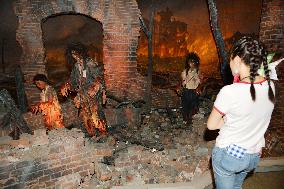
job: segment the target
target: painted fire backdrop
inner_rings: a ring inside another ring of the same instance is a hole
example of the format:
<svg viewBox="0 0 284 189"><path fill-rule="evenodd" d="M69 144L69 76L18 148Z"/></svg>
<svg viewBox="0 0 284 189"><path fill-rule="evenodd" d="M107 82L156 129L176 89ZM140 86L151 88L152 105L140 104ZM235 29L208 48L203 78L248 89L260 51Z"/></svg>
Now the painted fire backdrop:
<svg viewBox="0 0 284 189"><path fill-rule="evenodd" d="M184 57L187 52L194 51L201 57L201 72L210 77L220 76L219 72L217 51L211 30L210 25L208 8L206 0L146 0L138 0L138 4L147 26L149 25L149 19L151 12L151 5L154 5L155 9L153 42L154 66L154 71L160 73L180 73L184 65ZM242 34L258 35L259 31L261 8L261 0L216 0L220 27L228 49L236 37ZM147 60L147 38L142 31L141 34L138 51L138 63L141 72L145 71Z"/></svg>

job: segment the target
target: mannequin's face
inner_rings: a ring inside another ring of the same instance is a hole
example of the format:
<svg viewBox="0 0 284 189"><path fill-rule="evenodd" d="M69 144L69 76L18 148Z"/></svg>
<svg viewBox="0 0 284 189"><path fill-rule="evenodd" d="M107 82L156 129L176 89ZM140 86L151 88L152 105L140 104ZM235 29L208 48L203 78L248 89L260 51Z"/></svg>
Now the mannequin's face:
<svg viewBox="0 0 284 189"><path fill-rule="evenodd" d="M72 51L71 53L73 58L78 62L81 63L82 62L82 58L76 51Z"/></svg>
<svg viewBox="0 0 284 189"><path fill-rule="evenodd" d="M196 66L195 65L193 61L189 60L188 63L188 64L191 69L195 69Z"/></svg>
<svg viewBox="0 0 284 189"><path fill-rule="evenodd" d="M35 81L35 83L36 87L40 89L41 90L45 89L46 85L47 84L43 81Z"/></svg>

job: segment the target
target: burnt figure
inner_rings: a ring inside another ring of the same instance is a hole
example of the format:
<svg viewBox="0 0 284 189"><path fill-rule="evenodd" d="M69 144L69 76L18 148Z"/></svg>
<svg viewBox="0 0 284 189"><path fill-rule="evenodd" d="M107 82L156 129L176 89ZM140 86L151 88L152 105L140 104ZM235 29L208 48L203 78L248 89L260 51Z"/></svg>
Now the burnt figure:
<svg viewBox="0 0 284 189"><path fill-rule="evenodd" d="M50 130L53 129L58 128L62 128L64 127L63 122L63 118L60 105L58 101L57 95L56 92L52 86L50 86L46 76L42 74L38 74L34 76L33 81L36 86L41 90L41 94L40 95L41 101L31 107L31 112L36 113L41 112L43 116L46 128Z"/></svg>
<svg viewBox="0 0 284 189"><path fill-rule="evenodd" d="M68 96L69 91L73 91L77 92L74 102L75 106L80 110L80 115L83 119L84 125L90 137L96 136L96 129L102 134L106 134L106 121L102 106L105 102L105 83L103 75L103 68L95 61L90 58L87 53L87 49L83 45L79 44L73 44L67 48L66 54L68 62L72 65L72 69L69 81L62 86L61 91L62 96Z"/></svg>

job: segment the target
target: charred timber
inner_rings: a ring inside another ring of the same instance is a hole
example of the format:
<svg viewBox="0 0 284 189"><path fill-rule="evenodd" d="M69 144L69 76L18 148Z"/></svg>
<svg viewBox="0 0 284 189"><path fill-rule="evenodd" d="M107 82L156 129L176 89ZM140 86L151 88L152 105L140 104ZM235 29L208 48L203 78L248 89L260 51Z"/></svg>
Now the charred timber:
<svg viewBox="0 0 284 189"><path fill-rule="evenodd" d="M146 107L149 111L151 107L151 100L152 102L151 95L152 84L153 66L153 49L152 38L154 23L154 14L155 10L153 5L152 3L152 8L149 27L148 29L147 26L146 27L144 20L141 15L139 15L139 19L140 21L141 27L146 36L148 40L148 60L147 79L147 85L145 98L146 100Z"/></svg>
<svg viewBox="0 0 284 189"><path fill-rule="evenodd" d="M20 134L23 133L27 133L32 134L32 131L27 124L22 115L21 111L17 108L15 103L14 101L6 89L2 89L0 92L0 102L3 107L6 111L6 115L5 118L7 119L1 122L6 124L1 124L1 129L4 130L9 130L10 133L14 139L18 139Z"/></svg>
<svg viewBox="0 0 284 189"><path fill-rule="evenodd" d="M23 113L26 112L27 112L28 107L27 103L27 99L25 91L23 75L22 71L20 66L19 65L16 69L15 76L16 87L18 102L19 108Z"/></svg>
<svg viewBox="0 0 284 189"><path fill-rule="evenodd" d="M211 27L214 37L217 48L219 59L219 60L221 67L220 69L224 84L228 84L229 82L226 75L225 71L228 64L228 57L227 52L225 47L225 43L223 37L222 38L222 33L219 26L218 21L218 14L216 4L216 0L208 0L208 4L210 17L210 21Z"/></svg>

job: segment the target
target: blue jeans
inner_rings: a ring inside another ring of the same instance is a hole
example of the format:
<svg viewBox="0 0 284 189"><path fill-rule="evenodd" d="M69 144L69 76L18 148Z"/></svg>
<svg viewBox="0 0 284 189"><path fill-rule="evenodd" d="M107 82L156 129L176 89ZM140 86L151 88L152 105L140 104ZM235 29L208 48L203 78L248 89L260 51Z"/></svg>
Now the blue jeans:
<svg viewBox="0 0 284 189"><path fill-rule="evenodd" d="M212 163L214 174L214 178L216 186L217 189L241 189L244 180L247 175L247 173L255 169L256 168L260 158L258 153L253 154L249 154L247 153L241 158L240 159L232 156L228 154L227 153L225 148L219 148L215 146L213 149L212 154Z"/></svg>

